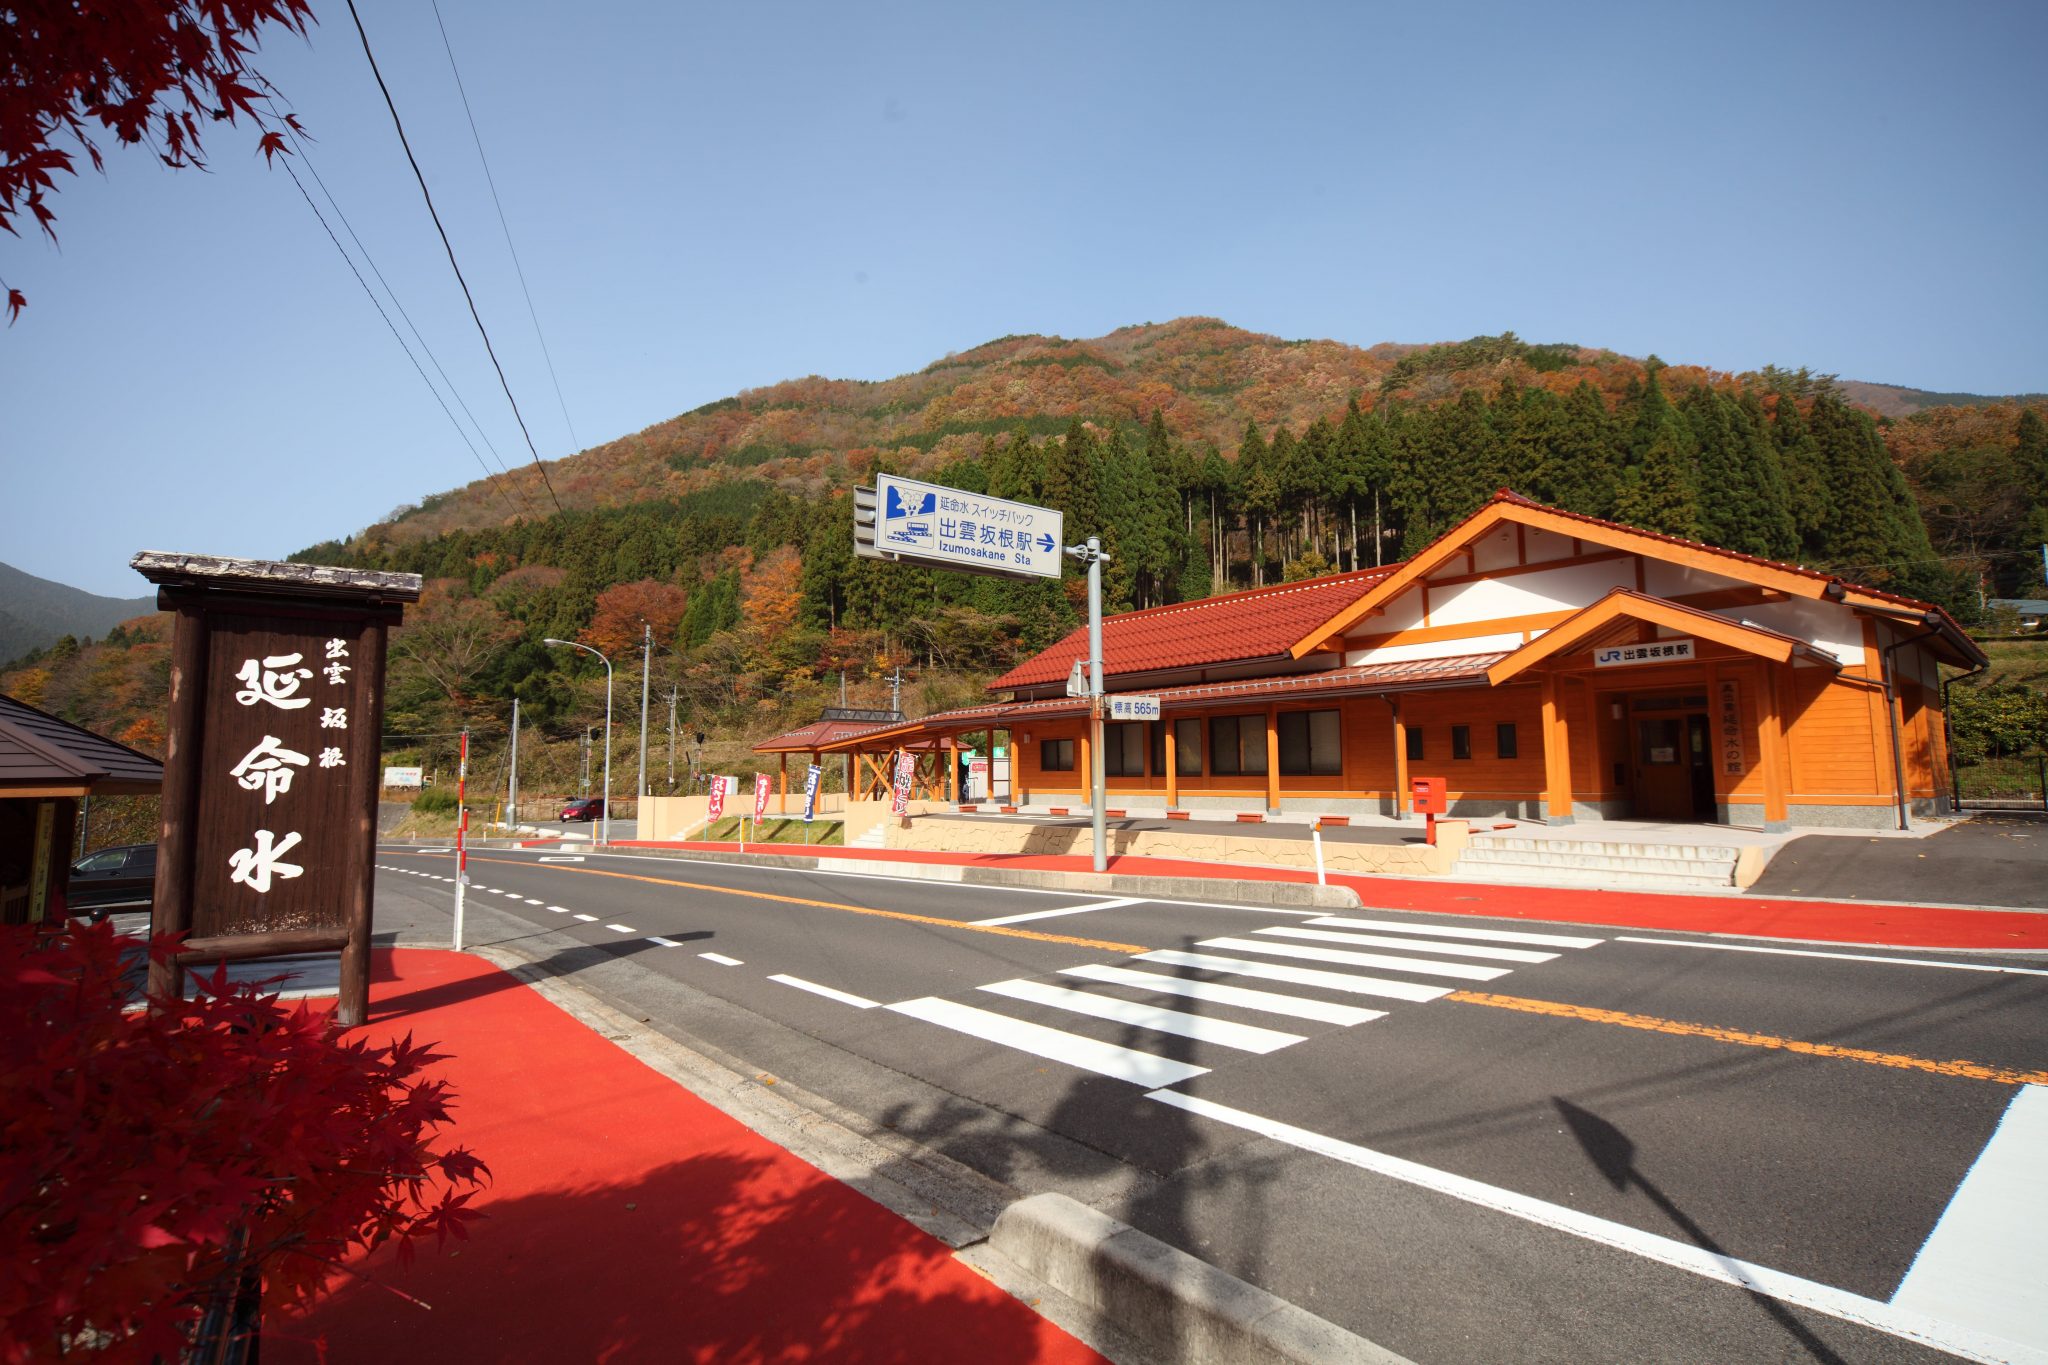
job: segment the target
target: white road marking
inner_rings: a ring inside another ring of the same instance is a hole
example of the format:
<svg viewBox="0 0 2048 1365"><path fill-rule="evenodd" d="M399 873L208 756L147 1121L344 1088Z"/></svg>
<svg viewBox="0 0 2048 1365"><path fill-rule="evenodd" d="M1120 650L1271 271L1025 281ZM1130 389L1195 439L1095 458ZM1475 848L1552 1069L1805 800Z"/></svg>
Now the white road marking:
<svg viewBox="0 0 2048 1365"><path fill-rule="evenodd" d="M1490 981L1510 973L1512 969L1483 967L1344 950L1315 948L1241 938L1225 937L1200 941L1196 946L1265 954L1342 965L1384 968L1472 981Z"/></svg>
<svg viewBox="0 0 2048 1365"><path fill-rule="evenodd" d="M1012 915L972 922L978 926L1001 926L1131 905L1139 902L1130 898L1114 898L1086 904Z"/></svg>
<svg viewBox="0 0 2048 1365"><path fill-rule="evenodd" d="M773 974L768 979L863 1009L879 1008L880 1002L785 974Z"/></svg>
<svg viewBox="0 0 2048 1365"><path fill-rule="evenodd" d="M1327 942L1433 952L1458 956L1523 963L1539 963L1554 960L1560 954L1510 948L1420 940L1409 940L1389 936L1310 928L1272 927L1254 931L1260 934Z"/></svg>
<svg viewBox="0 0 2048 1365"><path fill-rule="evenodd" d="M2048 1285L2042 1269L2048 1265L2048 1086L2021 1085L1996 1130L1966 1175L1890 1301L1894 1307L1948 1318L2048 1353Z"/></svg>
<svg viewBox="0 0 2048 1365"><path fill-rule="evenodd" d="M1318 926L1364 929L1407 934L1567 948L1590 948L1606 941L1599 938L1418 924L1343 916L1326 916L1309 921Z"/></svg>
<svg viewBox="0 0 2048 1365"><path fill-rule="evenodd" d="M648 936L647 941L652 942L665 947L680 947L684 945L679 942L659 936Z"/></svg>
<svg viewBox="0 0 2048 1365"><path fill-rule="evenodd" d="M1092 1039L948 1001L927 997L887 1005L891 1010L1006 1047L1132 1083L1146 1086L1171 1085L1208 1072L1205 1068ZM1154 1080L1150 1077L1172 1077L1167 1080Z"/></svg>
<svg viewBox="0 0 2048 1365"><path fill-rule="evenodd" d="M555 913L567 914L574 913L567 908L557 905L548 905L546 908Z"/></svg>
<svg viewBox="0 0 2048 1365"><path fill-rule="evenodd" d="M632 934L636 932L632 927L614 923L607 923L604 927L619 933L628 934Z"/></svg>
<svg viewBox="0 0 2048 1365"><path fill-rule="evenodd" d="M1387 1012L1269 992L1099 964L1060 969L1062 974L1242 1008L1349 1026L1385 1017Z"/></svg>
<svg viewBox="0 0 2048 1365"><path fill-rule="evenodd" d="M728 956L713 952L702 952L697 955L703 959L725 966L735 966L744 965L742 961Z"/></svg>
<svg viewBox="0 0 2048 1365"><path fill-rule="evenodd" d="M1430 1001L1451 993L1452 988L1383 979L1351 974L1254 962L1230 957L1170 950L1157 950L1139 955L1138 960L1201 969L1255 978L1418 1002Z"/></svg>
<svg viewBox="0 0 2048 1365"><path fill-rule="evenodd" d="M1982 1362L2048 1361L2048 1355L1977 1329L1876 1300L1531 1197L1189 1095L1156 1089L1146 1097L1377 1174L1766 1296Z"/></svg>
<svg viewBox="0 0 2048 1365"><path fill-rule="evenodd" d="M573 917L579 921L588 922L597 922L598 917L586 913L576 912Z"/></svg>
<svg viewBox="0 0 2048 1365"><path fill-rule="evenodd" d="M525 903L531 905L542 905L545 903L539 899L529 898L525 898Z"/></svg>
<svg viewBox="0 0 2048 1365"><path fill-rule="evenodd" d="M542 856L537 859L542 863L580 863L585 861L584 856Z"/></svg>
<svg viewBox="0 0 2048 1365"><path fill-rule="evenodd" d="M1221 1020L1026 980L1013 979L980 986L981 990L1015 999L1263 1055L1305 1040L1304 1036Z"/></svg>
<svg viewBox="0 0 2048 1365"><path fill-rule="evenodd" d="M1880 963L2023 975L2048 976L2048 970L1991 963L1970 963L1861 954L1758 946L1754 945L1628 936L1617 936L1616 941L1664 946L1682 947Z"/></svg>

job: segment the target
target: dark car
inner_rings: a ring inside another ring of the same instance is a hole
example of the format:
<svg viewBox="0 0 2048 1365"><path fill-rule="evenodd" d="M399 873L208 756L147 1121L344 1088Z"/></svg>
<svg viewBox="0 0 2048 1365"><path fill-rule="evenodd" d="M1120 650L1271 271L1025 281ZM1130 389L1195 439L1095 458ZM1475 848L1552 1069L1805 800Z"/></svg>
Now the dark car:
<svg viewBox="0 0 2048 1365"><path fill-rule="evenodd" d="M601 798L577 798L566 802L559 817L561 821L590 820L594 822L605 814L605 801Z"/></svg>
<svg viewBox="0 0 2048 1365"><path fill-rule="evenodd" d="M100 920L110 913L150 909L153 897L157 850L154 843L111 847L94 852L72 864L65 892L68 913Z"/></svg>

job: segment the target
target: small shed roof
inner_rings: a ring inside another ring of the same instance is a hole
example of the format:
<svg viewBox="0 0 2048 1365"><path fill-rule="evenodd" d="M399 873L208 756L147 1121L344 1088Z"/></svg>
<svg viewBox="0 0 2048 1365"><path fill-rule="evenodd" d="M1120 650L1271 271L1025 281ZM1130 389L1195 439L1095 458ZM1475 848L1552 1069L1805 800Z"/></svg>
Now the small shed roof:
<svg viewBox="0 0 2048 1365"><path fill-rule="evenodd" d="M65 721L11 697L0 695L0 800L10 795L153 795L161 790L164 768L158 760Z"/></svg>

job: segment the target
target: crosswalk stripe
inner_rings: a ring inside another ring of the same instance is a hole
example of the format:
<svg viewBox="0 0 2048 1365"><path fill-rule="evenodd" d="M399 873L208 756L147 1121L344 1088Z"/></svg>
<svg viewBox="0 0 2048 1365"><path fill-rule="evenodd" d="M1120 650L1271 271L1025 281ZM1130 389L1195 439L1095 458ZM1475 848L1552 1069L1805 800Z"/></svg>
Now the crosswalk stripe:
<svg viewBox="0 0 2048 1365"><path fill-rule="evenodd" d="M1335 964L1384 968L1473 981L1490 981L1508 974L1513 969L1438 962L1426 959L1408 959L1379 954L1333 949L1316 948L1248 939L1227 937L1199 941L1197 946L1252 952Z"/></svg>
<svg viewBox="0 0 2048 1365"><path fill-rule="evenodd" d="M616 923L607 923L604 927L616 932L626 934L632 934L636 931L629 926Z"/></svg>
<svg viewBox="0 0 2048 1365"><path fill-rule="evenodd" d="M744 965L742 961L716 952L699 952L698 957L725 966L735 966ZM667 942L665 939L657 941Z"/></svg>
<svg viewBox="0 0 2048 1365"><path fill-rule="evenodd" d="M1407 934L1570 948L1591 948L1606 940L1600 938L1430 925L1343 916L1328 916L1309 920L1309 924L1329 927L1366 929Z"/></svg>
<svg viewBox="0 0 2048 1365"><path fill-rule="evenodd" d="M652 942L665 947L678 947L683 946L680 942L656 935L658 936L648 936L647 941Z"/></svg>
<svg viewBox="0 0 2048 1365"><path fill-rule="evenodd" d="M1308 928L1273 927L1255 930L1260 934L1316 941L1432 952L1501 961L1524 963L1539 963L1554 960L1558 953L1416 939L1408 940L1390 936Z"/></svg>
<svg viewBox="0 0 2048 1365"><path fill-rule="evenodd" d="M980 990L1020 1000L1262 1055L1305 1040L1303 1035L1216 1019L1032 981L1014 979L980 986Z"/></svg>
<svg viewBox="0 0 2048 1365"><path fill-rule="evenodd" d="M1011 915L974 922L979 927L1001 926L1125 906L1139 903L1131 898L1113 898L1079 905Z"/></svg>
<svg viewBox="0 0 2048 1365"><path fill-rule="evenodd" d="M1417 1002L1434 1000L1451 993L1452 988L1376 978L1352 974L1255 962L1230 957L1173 950L1157 950L1140 955L1137 960L1201 969L1262 979Z"/></svg>
<svg viewBox="0 0 2048 1365"><path fill-rule="evenodd" d="M878 1008L881 1003L873 1000L786 974L773 974L767 979L863 1009Z"/></svg>
<svg viewBox="0 0 2048 1365"><path fill-rule="evenodd" d="M593 915L578 912L574 914L574 918L580 921L587 922L597 922L598 917Z"/></svg>
<svg viewBox="0 0 2048 1365"><path fill-rule="evenodd" d="M1060 969L1062 974L1242 1008L1348 1026L1383 1018L1387 1012L1275 993L1099 964Z"/></svg>
<svg viewBox="0 0 2048 1365"><path fill-rule="evenodd" d="M1103 1042L930 996L887 1005L890 1010L1016 1050L1143 1086L1169 1086L1205 1073L1210 1069Z"/></svg>

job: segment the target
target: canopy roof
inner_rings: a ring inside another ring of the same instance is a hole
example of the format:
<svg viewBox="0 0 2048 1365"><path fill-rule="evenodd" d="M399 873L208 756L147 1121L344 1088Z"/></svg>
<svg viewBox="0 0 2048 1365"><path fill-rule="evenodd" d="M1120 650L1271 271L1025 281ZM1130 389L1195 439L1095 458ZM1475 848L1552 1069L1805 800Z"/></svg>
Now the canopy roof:
<svg viewBox="0 0 2048 1365"><path fill-rule="evenodd" d="M147 755L69 723L8 696L0 695L0 800L9 796L130 795L155 795L162 789L163 765Z"/></svg>
<svg viewBox="0 0 2048 1365"><path fill-rule="evenodd" d="M1598 645L1618 627L1630 632L1642 625L1661 627L1701 637L1782 664L1798 653L1838 669L1840 660L1794 637L1619 587L1489 667L1486 677L1494 685L1505 682L1532 666L1582 645Z"/></svg>

